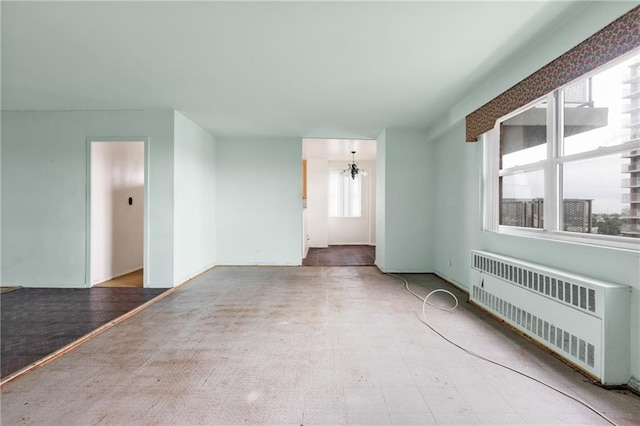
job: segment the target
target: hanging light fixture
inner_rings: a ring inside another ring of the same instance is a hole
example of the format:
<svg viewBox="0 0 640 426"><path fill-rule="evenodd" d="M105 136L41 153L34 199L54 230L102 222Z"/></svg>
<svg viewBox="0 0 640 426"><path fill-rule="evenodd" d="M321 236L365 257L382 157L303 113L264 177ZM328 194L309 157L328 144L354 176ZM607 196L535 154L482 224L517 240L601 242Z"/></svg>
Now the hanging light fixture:
<svg viewBox="0 0 640 426"><path fill-rule="evenodd" d="M360 169L358 167L356 163L355 162L355 155L356 151L351 151L352 155L352 163L348 164L348 168L342 171L342 174L346 176L351 176L355 181L355 177L359 174L363 176L367 176L368 174L366 170Z"/></svg>

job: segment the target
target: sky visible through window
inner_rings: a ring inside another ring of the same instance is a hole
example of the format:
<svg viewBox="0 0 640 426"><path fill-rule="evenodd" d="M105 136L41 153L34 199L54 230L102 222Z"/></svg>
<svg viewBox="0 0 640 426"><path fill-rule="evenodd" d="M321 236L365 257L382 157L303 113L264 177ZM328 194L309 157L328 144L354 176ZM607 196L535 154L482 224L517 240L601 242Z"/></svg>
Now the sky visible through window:
<svg viewBox="0 0 640 426"><path fill-rule="evenodd" d="M625 128L627 117L623 112L625 91L629 86L622 83L628 78L629 64L640 60L640 55L637 54L622 62L593 76L591 80L593 108L607 108L607 125L566 137L564 143L565 156L595 150L601 147L613 146L629 141L628 130ZM624 191L621 184L622 179L629 176L622 173L622 165L629 162L619 154L615 154L586 160L569 162L564 164L564 199L587 199L592 200L593 213L622 213L627 204L620 202ZM505 198L514 198L541 197L544 191L542 178L528 179L533 175L529 173L519 173L513 177L513 184L503 188ZM545 154L546 145L543 144L504 155L504 160L510 164L525 164L531 162L531 158L539 158Z"/></svg>

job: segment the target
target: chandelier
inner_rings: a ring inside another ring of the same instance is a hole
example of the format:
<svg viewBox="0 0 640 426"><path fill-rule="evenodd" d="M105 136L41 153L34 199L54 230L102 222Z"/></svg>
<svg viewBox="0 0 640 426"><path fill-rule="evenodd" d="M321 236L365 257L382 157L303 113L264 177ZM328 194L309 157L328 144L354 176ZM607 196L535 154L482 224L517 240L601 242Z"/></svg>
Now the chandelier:
<svg viewBox="0 0 640 426"><path fill-rule="evenodd" d="M359 174L363 176L367 176L368 174L366 170L360 169L358 167L356 163L355 162L355 155L356 151L351 151L352 155L352 163L348 165L347 169L343 170L342 173L345 176L351 176L355 181L355 177Z"/></svg>

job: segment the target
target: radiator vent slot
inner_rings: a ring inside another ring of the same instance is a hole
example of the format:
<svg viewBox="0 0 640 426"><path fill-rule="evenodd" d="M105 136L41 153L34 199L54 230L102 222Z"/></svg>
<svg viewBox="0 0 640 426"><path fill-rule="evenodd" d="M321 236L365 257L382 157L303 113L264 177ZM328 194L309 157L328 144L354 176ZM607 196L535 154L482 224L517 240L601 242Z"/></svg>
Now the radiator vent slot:
<svg viewBox="0 0 640 426"><path fill-rule="evenodd" d="M577 274L490 252L473 250L471 261L471 301L495 315L538 342L598 378L605 384L624 384L630 379L630 287L594 279Z"/></svg>
<svg viewBox="0 0 640 426"><path fill-rule="evenodd" d="M575 358L591 367L595 367L595 345L584 340L568 332L541 318L513 305L509 302L495 296L486 291L482 288L475 286L473 288L473 298L479 301L484 305L499 313L540 338L544 340L549 344L555 346L556 351L563 351L567 357Z"/></svg>
<svg viewBox="0 0 640 426"><path fill-rule="evenodd" d="M596 301L595 290L572 282L570 278L562 277L548 272L538 271L514 264L505 260L497 260L474 252L473 259L473 268L511 283L545 295L566 304L572 305L583 310L596 313Z"/></svg>

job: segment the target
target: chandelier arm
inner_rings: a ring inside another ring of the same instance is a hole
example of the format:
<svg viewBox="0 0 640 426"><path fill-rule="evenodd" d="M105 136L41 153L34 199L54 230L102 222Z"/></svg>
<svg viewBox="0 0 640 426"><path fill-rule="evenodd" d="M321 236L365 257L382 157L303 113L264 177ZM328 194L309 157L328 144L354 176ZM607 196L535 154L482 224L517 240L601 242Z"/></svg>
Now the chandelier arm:
<svg viewBox="0 0 640 426"><path fill-rule="evenodd" d="M349 175L349 173L354 181L355 177L359 174L360 171L355 162L355 155L356 151L351 151L352 155L352 163L348 165L347 169L343 170L343 174Z"/></svg>

